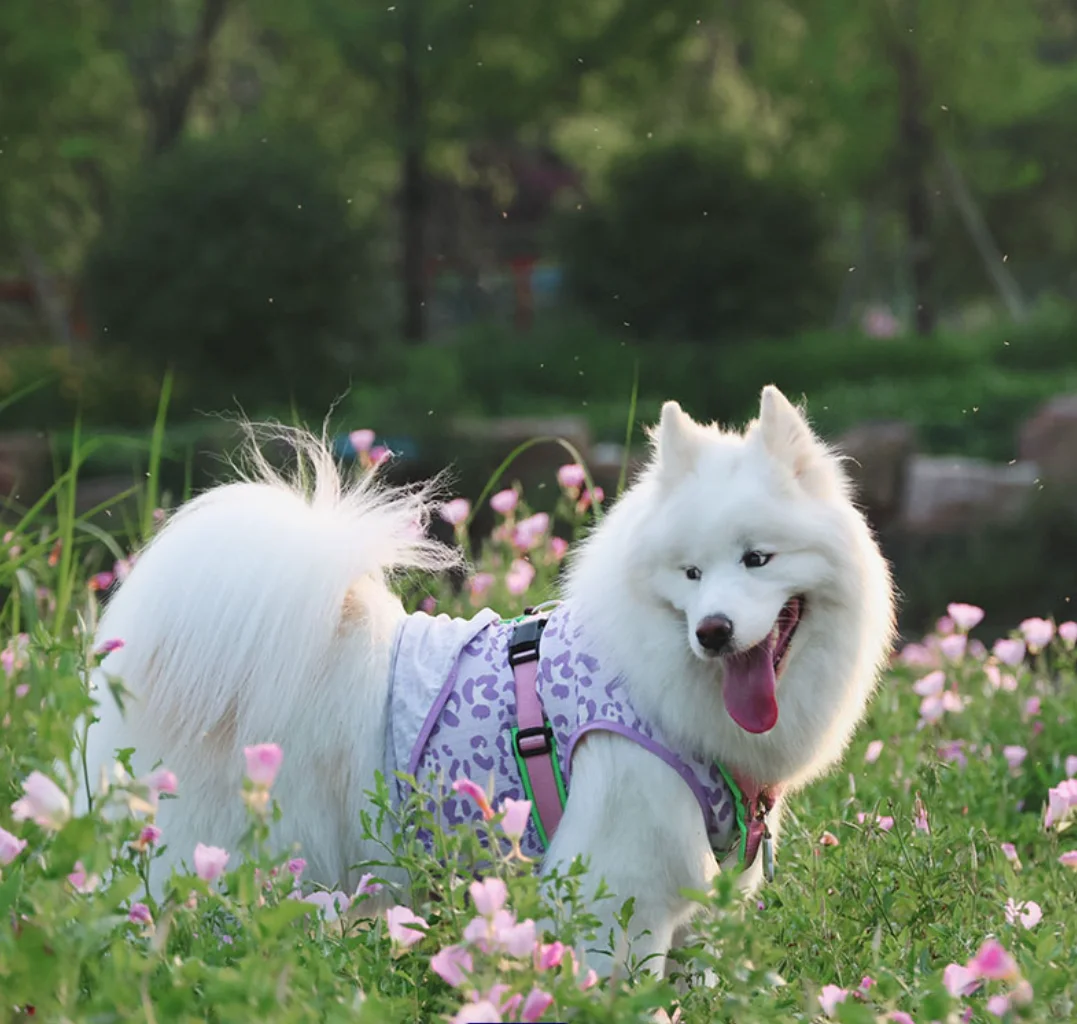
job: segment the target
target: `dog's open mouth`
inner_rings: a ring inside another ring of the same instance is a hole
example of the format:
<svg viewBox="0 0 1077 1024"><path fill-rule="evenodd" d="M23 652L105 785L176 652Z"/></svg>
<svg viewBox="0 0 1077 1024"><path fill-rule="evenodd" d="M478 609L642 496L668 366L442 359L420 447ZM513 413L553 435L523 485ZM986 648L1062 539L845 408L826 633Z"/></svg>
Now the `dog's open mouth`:
<svg viewBox="0 0 1077 1024"><path fill-rule="evenodd" d="M791 642L803 615L805 604L804 598L798 596L789 600L780 612L772 630L765 639L748 650L724 657L723 696L727 712L740 727L751 733L759 734L770 731L778 721L778 707L776 697L776 683L785 666Z"/></svg>

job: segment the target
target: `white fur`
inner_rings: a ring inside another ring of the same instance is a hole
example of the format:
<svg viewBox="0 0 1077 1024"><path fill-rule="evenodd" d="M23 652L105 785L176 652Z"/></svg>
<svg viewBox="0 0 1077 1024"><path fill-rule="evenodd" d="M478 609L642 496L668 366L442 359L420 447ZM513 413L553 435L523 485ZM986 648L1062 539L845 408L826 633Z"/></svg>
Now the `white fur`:
<svg viewBox="0 0 1077 1024"><path fill-rule="evenodd" d="M365 791L383 765L389 642L404 609L388 584L391 571L447 564L452 555L416 537L415 526L429 515L429 493L386 491L373 482L344 486L323 445L293 436L314 471L313 494L256 463L255 481L214 488L182 509L149 546L104 613L97 635L126 641L103 666L136 695L124 718L98 682L99 722L88 733L91 780L120 747L135 746L138 772L162 762L179 776L181 799L162 803L160 819L172 863L190 859L197 841L233 848L244 829L242 746L256 742L279 741L287 754L275 791L285 814L275 833L281 846L300 843L312 878L330 885L355 885L353 865L380 852L359 838ZM760 417L741 435L693 423L674 402L664 406L651 464L574 554L564 592L604 659L622 671L634 706L674 741L765 783L796 790L837 762L861 717L892 639L893 615L890 575L865 522L852 503L840 461L815 437L798 411L772 386L762 394ZM640 747L614 734L594 734L577 749L568 806L545 863L564 865L578 854L590 858L592 884L602 877L617 896L594 907L607 928L625 898L636 900L634 956L652 955L656 971L695 907L681 890L705 890L718 869L695 798L675 772ZM698 647L694 628L706 614L729 615L743 647L766 637L786 600L805 594L808 605L778 684L779 721L766 735L749 735L728 718L721 695L721 662ZM749 571L739 561L747 548L775 554L769 565ZM748 892L761 881L758 860L741 882ZM770 815L771 831L779 830L780 804ZM687 564L701 569L701 580L686 578Z"/></svg>

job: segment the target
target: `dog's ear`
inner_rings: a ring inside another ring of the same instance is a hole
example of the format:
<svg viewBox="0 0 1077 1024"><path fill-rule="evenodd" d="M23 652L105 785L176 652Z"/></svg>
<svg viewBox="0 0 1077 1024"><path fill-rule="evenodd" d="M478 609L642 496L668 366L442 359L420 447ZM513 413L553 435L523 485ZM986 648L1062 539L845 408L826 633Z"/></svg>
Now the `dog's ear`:
<svg viewBox="0 0 1077 1024"><path fill-rule="evenodd" d="M818 442L807 421L775 385L767 385L762 391L760 404L759 429L763 444L769 454L776 460L787 467L795 477L807 483L810 471L818 464L821 453Z"/></svg>
<svg viewBox="0 0 1077 1024"><path fill-rule="evenodd" d="M663 405L659 424L652 434L654 441L657 463L662 473L675 477L682 476L690 470L695 460L697 449L695 434L697 426L676 401L667 401Z"/></svg>

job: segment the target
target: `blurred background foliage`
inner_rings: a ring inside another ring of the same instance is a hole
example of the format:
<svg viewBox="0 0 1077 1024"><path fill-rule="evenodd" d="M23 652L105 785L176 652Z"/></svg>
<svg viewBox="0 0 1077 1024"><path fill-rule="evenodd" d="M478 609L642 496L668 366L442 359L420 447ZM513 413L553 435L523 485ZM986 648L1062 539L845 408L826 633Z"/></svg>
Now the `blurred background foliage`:
<svg viewBox="0 0 1077 1024"><path fill-rule="evenodd" d="M166 369L175 372L166 454L180 467L215 424L203 414L223 410L319 421L332 407L336 427L374 426L420 454L415 472L462 457L451 426L462 418L582 415L596 440L623 441L634 379L639 381L638 419L652 419L663 399L676 396L694 415L739 422L752 414L760 385L771 381L807 400L815 423L830 437L866 420L899 419L914 424L921 451L1014 460L1019 424L1056 393L1077 392L1077 188L1077 8L1071 0L869 0L701 0L572 2L267 0L4 0L0 15L0 429L47 433L60 450L77 417L85 430L146 433ZM130 445L102 446L90 470L130 469ZM976 562L962 547L954 566Z"/></svg>

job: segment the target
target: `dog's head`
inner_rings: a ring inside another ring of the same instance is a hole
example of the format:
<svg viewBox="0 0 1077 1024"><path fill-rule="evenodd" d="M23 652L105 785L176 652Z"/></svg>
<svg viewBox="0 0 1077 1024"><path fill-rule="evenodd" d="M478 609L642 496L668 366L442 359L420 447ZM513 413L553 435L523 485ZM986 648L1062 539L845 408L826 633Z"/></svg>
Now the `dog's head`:
<svg viewBox="0 0 1077 1024"><path fill-rule="evenodd" d="M833 608L844 608L846 628L857 619L858 592L864 588L864 538L874 552L866 527L850 501L848 481L840 461L812 431L806 420L775 386L762 391L759 417L741 434L695 423L675 402L665 403L659 425L652 431L653 457L632 507L633 589L638 599L653 606L672 646L674 632L693 676L709 678L720 689L726 713L744 732L769 733L779 721L778 690L810 639L843 645L840 636L821 637L821 619L831 610L827 631L837 628Z"/></svg>

